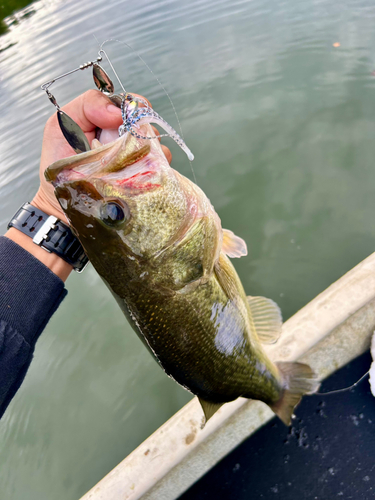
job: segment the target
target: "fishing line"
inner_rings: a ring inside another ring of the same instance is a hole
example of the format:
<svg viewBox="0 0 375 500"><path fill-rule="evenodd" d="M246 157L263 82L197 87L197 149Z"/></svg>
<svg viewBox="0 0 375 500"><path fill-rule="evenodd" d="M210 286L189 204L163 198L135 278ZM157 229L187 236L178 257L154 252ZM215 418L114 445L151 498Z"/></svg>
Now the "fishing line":
<svg viewBox="0 0 375 500"><path fill-rule="evenodd" d="M108 56L104 50L105 49L100 49L99 53L102 54L104 54L110 66L124 93L126 93L126 91L117 73Z"/></svg>
<svg viewBox="0 0 375 500"><path fill-rule="evenodd" d="M102 47L106 41L110 41L112 39L105 40L100 46L100 43L97 37L93 34L93 36L98 44L99 46L99 54L104 54L116 78L122 89L125 94L127 93L114 67L111 62L109 57L106 52L102 49Z"/></svg>
<svg viewBox="0 0 375 500"><path fill-rule="evenodd" d="M370 372L370 370L368 370L363 376L352 385L348 387L340 389L327 392L322 392L324 393L318 392L310 395L329 395L338 393L345 392L357 386Z"/></svg>
<svg viewBox="0 0 375 500"><path fill-rule="evenodd" d="M104 44L108 42L116 42L120 43L124 45L132 51L140 60L146 67L152 75L162 89L166 95L170 103L176 118L180 132L181 137L184 141L184 137L181 124L176 109L172 100L170 96L165 88L162 83L150 67L140 54L127 43L120 40L111 38L104 41L100 46L99 52L105 55L112 69L124 92L126 92L113 66L103 48ZM188 159L195 184L197 182L196 176L192 164L193 163ZM94 36L99 44L98 39Z"/></svg>

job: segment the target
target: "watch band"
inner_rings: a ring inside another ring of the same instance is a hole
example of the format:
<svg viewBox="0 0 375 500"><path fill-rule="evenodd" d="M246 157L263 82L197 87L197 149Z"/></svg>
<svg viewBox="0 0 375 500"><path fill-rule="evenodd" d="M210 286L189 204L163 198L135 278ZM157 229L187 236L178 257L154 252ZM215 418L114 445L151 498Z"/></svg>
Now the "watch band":
<svg viewBox="0 0 375 500"><path fill-rule="evenodd" d="M54 253L73 266L74 270L78 272L82 272L89 261L77 237L73 234L71 229L65 224L54 216L49 216L29 203L25 203L16 213L8 224L8 229L13 227L32 238L34 243L50 253Z"/></svg>

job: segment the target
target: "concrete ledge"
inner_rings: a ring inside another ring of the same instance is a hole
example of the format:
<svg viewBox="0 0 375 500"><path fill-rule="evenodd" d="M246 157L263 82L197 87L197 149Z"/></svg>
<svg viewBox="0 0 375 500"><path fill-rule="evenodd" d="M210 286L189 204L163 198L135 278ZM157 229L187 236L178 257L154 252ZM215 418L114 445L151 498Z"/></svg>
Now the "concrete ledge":
<svg viewBox="0 0 375 500"><path fill-rule="evenodd" d="M193 399L136 449L80 500L135 500L141 498L145 500L174 500L241 442L272 418L274 414L267 406L260 402L241 399L223 406L202 430L202 411L197 400ZM322 380L369 348L371 336L375 329L375 254L372 254L305 306L284 324L281 338L274 346L267 346L268 355L275 360L290 361L301 360L311 364Z"/></svg>

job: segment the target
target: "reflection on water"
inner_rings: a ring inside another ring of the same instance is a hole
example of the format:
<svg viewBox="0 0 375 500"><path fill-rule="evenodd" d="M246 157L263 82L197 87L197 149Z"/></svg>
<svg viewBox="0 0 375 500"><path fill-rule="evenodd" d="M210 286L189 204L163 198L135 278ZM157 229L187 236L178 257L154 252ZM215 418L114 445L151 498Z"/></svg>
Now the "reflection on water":
<svg viewBox="0 0 375 500"><path fill-rule="evenodd" d="M247 241L250 256L234 262L248 293L265 295L280 303L285 319L374 250L375 227L373 223L375 172L373 167L375 127L374 97L375 41L375 7L363 1L265 1L141 0L134 5L117 0L82 2L41 0L32 5L35 12L0 38L0 67L0 220L2 231L17 208L32 197L38 186L38 166L44 122L54 109L39 87L44 82L97 56L96 39L119 38L131 44L151 66L172 97L179 114L186 142L196 158L193 164L199 185L205 190L226 226ZM73 275L68 282L69 294L40 339L32 366L21 389L0 424L0 491L6 500L62 500L77 499L188 400L190 396L162 373L125 321L117 305L91 268L82 275ZM121 45L114 44L107 48L126 88L148 96L159 113L177 129L176 121L166 96L139 60ZM86 89L94 87L89 69L54 84L54 94L61 106ZM173 167L191 178L189 163L171 140L166 140L174 155Z"/></svg>
<svg viewBox="0 0 375 500"><path fill-rule="evenodd" d="M2 3L0 10L0 35L4 34L8 29L14 26L19 24L22 20L31 17L35 12L33 5L29 6L31 0L8 0L7 2Z"/></svg>

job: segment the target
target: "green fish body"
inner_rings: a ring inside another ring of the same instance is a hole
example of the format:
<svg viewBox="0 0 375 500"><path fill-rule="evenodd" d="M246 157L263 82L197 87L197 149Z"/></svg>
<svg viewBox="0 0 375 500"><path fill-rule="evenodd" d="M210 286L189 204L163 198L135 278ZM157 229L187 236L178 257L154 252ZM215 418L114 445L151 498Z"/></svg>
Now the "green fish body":
<svg viewBox="0 0 375 500"><path fill-rule="evenodd" d="M318 387L311 367L298 363L273 363L265 354L261 342L275 342L281 330L281 314L275 302L262 297L246 297L242 284L229 258L246 254L246 244L229 230L222 230L220 220L208 199L199 187L170 167L157 140L142 139L126 134L112 143L55 163L46 171L46 176L54 185L57 198L94 267L110 289L133 328L167 374L199 398L207 420L223 404L239 397L261 400L270 406L285 423L289 424L294 407L304 393L311 393ZM143 125L143 135L150 135L149 125Z"/></svg>

